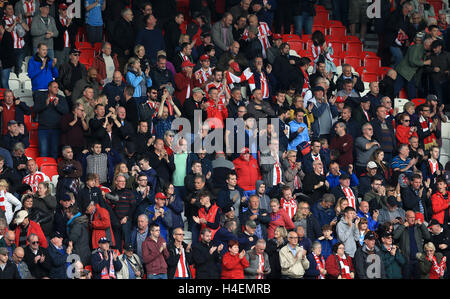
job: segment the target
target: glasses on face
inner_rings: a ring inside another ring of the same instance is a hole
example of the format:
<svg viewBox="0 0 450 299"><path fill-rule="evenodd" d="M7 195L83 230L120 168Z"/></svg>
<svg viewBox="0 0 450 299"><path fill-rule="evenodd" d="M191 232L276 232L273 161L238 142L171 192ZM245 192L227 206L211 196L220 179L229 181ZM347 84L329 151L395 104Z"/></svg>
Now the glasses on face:
<svg viewBox="0 0 450 299"><path fill-rule="evenodd" d="M425 110L422 111L424 112L430 112L430 110L429 109L425 109Z"/></svg>
<svg viewBox="0 0 450 299"><path fill-rule="evenodd" d="M345 249L345 247L343 246L339 246L338 249Z"/></svg>
<svg viewBox="0 0 450 299"><path fill-rule="evenodd" d="M410 119L404 119L403 122L410 122Z"/></svg>
<svg viewBox="0 0 450 299"><path fill-rule="evenodd" d="M39 241L34 241L30 243L34 245L39 244Z"/></svg>
<svg viewBox="0 0 450 299"><path fill-rule="evenodd" d="M182 233L178 233L174 235L180 236L178 235L184 236L186 234Z"/></svg>

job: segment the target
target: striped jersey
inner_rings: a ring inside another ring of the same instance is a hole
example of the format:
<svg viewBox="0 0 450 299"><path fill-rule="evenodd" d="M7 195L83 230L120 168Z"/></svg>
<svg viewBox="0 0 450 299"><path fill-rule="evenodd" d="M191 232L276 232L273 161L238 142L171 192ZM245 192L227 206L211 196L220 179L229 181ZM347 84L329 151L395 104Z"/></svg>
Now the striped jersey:
<svg viewBox="0 0 450 299"><path fill-rule="evenodd" d="M38 184L45 181L49 181L49 178L42 172L38 171L34 174L30 174L24 177L22 181L23 184L27 184L28 185L32 188L33 192L36 192L37 190Z"/></svg>

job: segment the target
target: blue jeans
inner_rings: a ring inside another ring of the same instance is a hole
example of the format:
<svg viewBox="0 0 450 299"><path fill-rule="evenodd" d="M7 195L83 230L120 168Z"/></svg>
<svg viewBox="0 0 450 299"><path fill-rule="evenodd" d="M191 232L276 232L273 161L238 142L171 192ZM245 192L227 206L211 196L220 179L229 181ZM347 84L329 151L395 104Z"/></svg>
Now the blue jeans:
<svg viewBox="0 0 450 299"><path fill-rule="evenodd" d="M332 0L332 19L341 21L344 26L348 26L348 13L349 7L348 0Z"/></svg>
<svg viewBox="0 0 450 299"><path fill-rule="evenodd" d="M294 16L294 34L296 34L300 36L302 35L302 31L304 30L305 34L312 34L312 29L313 21L314 17L305 12L304 12L300 15Z"/></svg>
<svg viewBox="0 0 450 299"><path fill-rule="evenodd" d="M406 85L406 89L409 101L410 99L416 98L417 90L416 86L415 85L415 79L413 78L409 81L407 81L404 77L399 74L398 74L396 80L394 84L394 93L396 96L405 85Z"/></svg>
<svg viewBox="0 0 450 299"><path fill-rule="evenodd" d="M156 275L151 274L147 274L147 279L168 279L167 276L167 274L154 274Z"/></svg>
<svg viewBox="0 0 450 299"><path fill-rule="evenodd" d="M400 63L403 58L403 54L400 48L395 46L390 46L390 51L394 59L394 64L393 66L395 67Z"/></svg>
<svg viewBox="0 0 450 299"><path fill-rule="evenodd" d="M11 69L12 68L7 68L5 69L1 69L1 82L2 88L7 89L9 89L9 80Z"/></svg>
<svg viewBox="0 0 450 299"><path fill-rule="evenodd" d="M58 129L39 129L38 131L38 135L39 141L38 143L40 156L43 157L52 157L56 159L58 158L58 149L60 134L60 130Z"/></svg>

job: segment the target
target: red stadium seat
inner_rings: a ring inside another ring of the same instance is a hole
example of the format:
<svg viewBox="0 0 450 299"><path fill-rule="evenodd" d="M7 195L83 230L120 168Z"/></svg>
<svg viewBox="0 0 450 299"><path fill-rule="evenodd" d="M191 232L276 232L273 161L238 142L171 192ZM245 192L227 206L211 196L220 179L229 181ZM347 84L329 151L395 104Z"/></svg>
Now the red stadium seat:
<svg viewBox="0 0 450 299"><path fill-rule="evenodd" d="M288 42L290 49L295 50L300 56L300 51L301 53L304 49L304 45L302 41L292 41Z"/></svg>
<svg viewBox="0 0 450 299"><path fill-rule="evenodd" d="M361 42L359 38L357 36L351 35L346 35L345 40L347 42Z"/></svg>
<svg viewBox="0 0 450 299"><path fill-rule="evenodd" d="M27 130L29 131L31 128L32 121L31 120L31 115L24 115L24 124Z"/></svg>
<svg viewBox="0 0 450 299"><path fill-rule="evenodd" d="M399 97L398 95L399 98L403 98L407 99L408 98L407 93L405 88L402 88L399 93Z"/></svg>
<svg viewBox="0 0 450 299"><path fill-rule="evenodd" d="M329 13L326 9L325 11L321 10L320 11L316 11L316 16L314 18L314 24L326 24L329 19Z"/></svg>
<svg viewBox="0 0 450 299"><path fill-rule="evenodd" d="M421 105L426 103L426 99L422 98L416 98L412 99L411 100L415 105L417 108L420 104Z"/></svg>
<svg viewBox="0 0 450 299"><path fill-rule="evenodd" d="M343 25L341 21L337 20L328 20L325 25L327 27L337 26L342 27Z"/></svg>
<svg viewBox="0 0 450 299"><path fill-rule="evenodd" d="M393 68L387 67L381 67L380 69L379 67L378 74L379 78L382 79L383 79L387 72L391 69Z"/></svg>
<svg viewBox="0 0 450 299"><path fill-rule="evenodd" d="M350 64L355 70L359 68L361 65L361 61L359 57L354 56L350 56L350 53L343 53L343 58L344 64Z"/></svg>
<svg viewBox="0 0 450 299"><path fill-rule="evenodd" d="M29 140L30 146L35 146L37 147L39 142L38 131L37 129L32 129L30 130L29 131Z"/></svg>
<svg viewBox="0 0 450 299"><path fill-rule="evenodd" d="M328 33L333 40L344 40L346 36L346 28L343 26L330 26L328 32Z"/></svg>
<svg viewBox="0 0 450 299"><path fill-rule="evenodd" d="M313 51L312 50L313 41L312 40L308 40L308 41L305 45L305 50L309 51Z"/></svg>
<svg viewBox="0 0 450 299"><path fill-rule="evenodd" d="M372 72L377 73L379 68L381 67L381 59L378 57L372 57L368 56L364 58L363 61L364 66Z"/></svg>
<svg viewBox="0 0 450 299"><path fill-rule="evenodd" d="M75 43L75 47L78 49L85 49L92 48L92 45L88 42L76 41Z"/></svg>
<svg viewBox="0 0 450 299"><path fill-rule="evenodd" d="M295 34L283 34L282 37L282 41L285 42L297 41L301 41L301 40L300 36L299 36Z"/></svg>
<svg viewBox="0 0 450 299"><path fill-rule="evenodd" d="M314 6L316 10L316 12L319 11L327 11L327 9L322 5L314 5Z"/></svg>
<svg viewBox="0 0 450 299"><path fill-rule="evenodd" d="M361 80L364 82L370 83L376 81L378 81L378 75L376 73L364 72L361 75Z"/></svg>
<svg viewBox="0 0 450 299"><path fill-rule="evenodd" d="M312 39L312 35L303 34L301 37L301 40L305 43L309 42L307 41L310 40Z"/></svg>
<svg viewBox="0 0 450 299"><path fill-rule="evenodd" d="M39 157L39 150L37 146L31 146L25 149L25 156L29 158L36 159Z"/></svg>
<svg viewBox="0 0 450 299"><path fill-rule="evenodd" d="M322 24L324 23L319 23L321 24L314 25L313 24L312 29L313 34L315 31L320 31L325 35L327 35L326 31L326 27L323 25Z"/></svg>
<svg viewBox="0 0 450 299"><path fill-rule="evenodd" d="M40 171L42 172L50 178L51 178L55 175L58 175L57 165L53 164L43 164L42 166L41 164Z"/></svg>
<svg viewBox="0 0 450 299"><path fill-rule="evenodd" d="M347 42L346 45L346 51L349 53L353 56L357 56L359 57L363 51L363 45L362 43L358 41L359 42Z"/></svg>
<svg viewBox="0 0 450 299"><path fill-rule="evenodd" d="M51 157L40 157L36 159L36 162L39 168L44 164L49 165L49 164L53 165L57 165L55 159Z"/></svg>
<svg viewBox="0 0 450 299"><path fill-rule="evenodd" d="M332 56L337 57L337 56L341 57L343 52L344 52L344 46L341 42L337 41L330 41L331 45L332 46L334 55Z"/></svg>
<svg viewBox="0 0 450 299"><path fill-rule="evenodd" d="M94 54L97 55L101 52L102 46L102 42L97 42L99 43L95 43L94 46Z"/></svg>

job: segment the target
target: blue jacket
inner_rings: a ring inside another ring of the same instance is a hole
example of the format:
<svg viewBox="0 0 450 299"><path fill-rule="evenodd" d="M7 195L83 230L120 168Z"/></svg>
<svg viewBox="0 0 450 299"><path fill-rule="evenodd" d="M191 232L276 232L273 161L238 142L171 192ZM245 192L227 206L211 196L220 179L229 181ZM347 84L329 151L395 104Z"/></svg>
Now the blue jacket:
<svg viewBox="0 0 450 299"><path fill-rule="evenodd" d="M322 248L322 252L321 253L324 257L326 260L332 253L332 249L334 245L339 241L333 237L333 239L331 240L325 240L327 239L321 240L316 240L321 243Z"/></svg>
<svg viewBox="0 0 450 299"><path fill-rule="evenodd" d="M145 74L139 75L135 74L134 72L129 70L126 75L126 79L127 83L128 83L134 87L134 92L133 97L135 98L139 98L142 96L146 96L146 94L143 94L141 86L143 80L144 81L145 79L145 83L147 87L151 87L152 85L152 81L150 77L146 77Z"/></svg>
<svg viewBox="0 0 450 299"><path fill-rule="evenodd" d="M148 216L149 220L149 224L155 223L155 224L159 225L160 229L160 236L166 240L166 242L168 241L168 237L169 229L172 228L172 214L168 207L164 206L164 217L159 216L154 222L152 219L155 214L155 205L151 205L146 209L145 214Z"/></svg>
<svg viewBox="0 0 450 299"><path fill-rule="evenodd" d="M368 229L371 231L375 231L378 227L379 223L373 219L371 215L369 214L363 214L363 212L362 211L358 209L357 214L358 217L362 218L366 218L368 221Z"/></svg>
<svg viewBox="0 0 450 299"><path fill-rule="evenodd" d="M130 245L132 245L134 249L134 252L137 253L137 227L136 227L131 231L130 238ZM150 228L148 228L147 233L147 234L146 238L150 236Z"/></svg>
<svg viewBox="0 0 450 299"><path fill-rule="evenodd" d="M320 202L315 203L317 204L312 205L311 210L312 214L315 216L319 223L321 228L324 224L329 224L336 216L334 209L332 208L325 210L320 204Z"/></svg>
<svg viewBox="0 0 450 299"><path fill-rule="evenodd" d="M339 176L334 176L334 175L330 173L326 178L329 183L330 187L329 186L330 190L337 186L339 186ZM354 187L359 185L359 181L355 173L351 173L353 174L350 177L350 187ZM345 172L341 170L341 174L345 174L347 172Z"/></svg>
<svg viewBox="0 0 450 299"><path fill-rule="evenodd" d="M297 131L300 127L304 127L305 128L302 133L297 134L295 138L289 142L288 148L286 149L291 150L297 150L297 146L302 142L304 141L308 141L309 142L310 140L308 132L308 128L306 124L302 122L303 123L298 123L298 122L294 120L290 122L289 121L290 131L290 135L297 133Z"/></svg>
<svg viewBox="0 0 450 299"><path fill-rule="evenodd" d="M180 196L175 194L175 200L171 203L168 204L168 208L170 209L172 216L172 229L179 228L184 228L184 223L181 214L184 210L183 200Z"/></svg>
<svg viewBox="0 0 450 299"><path fill-rule="evenodd" d="M48 89L48 83L52 81L57 78L59 74L57 68L52 66L53 59L47 56L47 61L45 67L41 71L42 61L36 54L29 60L28 65L28 75L32 82L32 91L41 89L46 90Z"/></svg>
<svg viewBox="0 0 450 299"><path fill-rule="evenodd" d="M60 250L55 247L50 241L47 249L51 264L50 274L50 278L53 279L67 279L67 259L68 255L66 252L67 247L64 244L62 249Z"/></svg>

